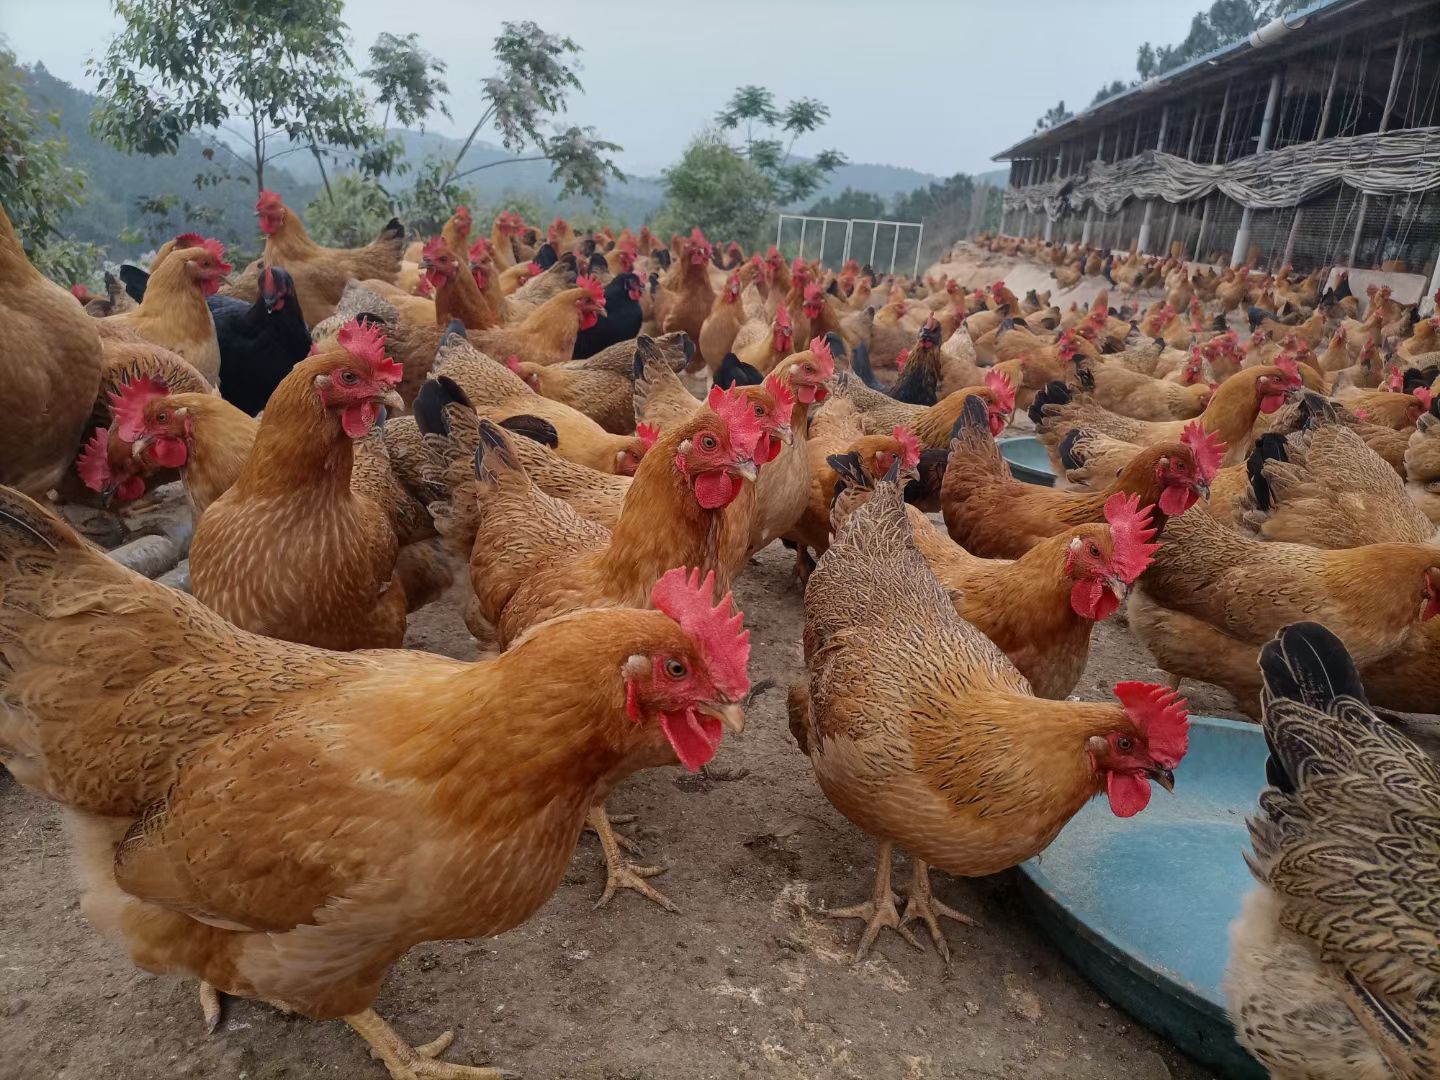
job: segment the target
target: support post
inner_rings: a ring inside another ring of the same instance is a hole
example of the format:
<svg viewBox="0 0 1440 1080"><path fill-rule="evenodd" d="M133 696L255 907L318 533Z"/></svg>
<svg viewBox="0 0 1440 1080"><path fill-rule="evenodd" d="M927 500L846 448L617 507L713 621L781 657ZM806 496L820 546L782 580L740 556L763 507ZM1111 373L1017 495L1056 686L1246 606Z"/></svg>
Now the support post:
<svg viewBox="0 0 1440 1080"><path fill-rule="evenodd" d="M1094 210L1093 202L1086 208L1086 216L1083 224L1080 245L1085 246L1090 245ZM1094 162L1098 164L1103 163L1104 134L1103 127L1097 143L1097 151Z"/></svg>
<svg viewBox="0 0 1440 1080"><path fill-rule="evenodd" d="M1323 140L1325 131L1331 111L1342 59L1345 51L1345 40L1343 37L1337 47L1336 55L1313 142L1317 143ZM1292 263L1294 250L1303 214L1303 207L1297 206L1281 260L1282 266Z"/></svg>
<svg viewBox="0 0 1440 1080"><path fill-rule="evenodd" d="M825 256L826 241L828 226L828 219L822 219L822 234L819 258L823 266Z"/></svg>
<svg viewBox="0 0 1440 1080"><path fill-rule="evenodd" d="M924 228L923 220L919 225L917 235L915 261L912 273L912 279L918 278L918 270L923 242Z"/></svg>
<svg viewBox="0 0 1440 1080"><path fill-rule="evenodd" d="M1382 135L1388 130L1390 115L1394 108L1407 40L1407 21L1402 24L1396 47L1396 53L1386 100L1378 130ZM1356 262L1358 251L1364 228L1368 206L1368 194L1362 194L1357 207L1357 218L1348 253L1347 265L1353 267Z"/></svg>
<svg viewBox="0 0 1440 1080"><path fill-rule="evenodd" d="M1200 127L1201 108L1197 105L1186 152L1186 161L1193 161ZM1173 244L1180 211L1180 203L1176 202L1173 207L1165 245L1165 251L1167 256Z"/></svg>
<svg viewBox="0 0 1440 1080"><path fill-rule="evenodd" d="M1285 71L1281 70L1276 71L1272 76L1256 152L1258 154L1268 151ZM1235 239L1230 262L1232 267L1241 265L1245 260L1249 245L1253 212L1252 208L1246 207L1242 209L1242 217Z"/></svg>
<svg viewBox="0 0 1440 1080"><path fill-rule="evenodd" d="M802 228L799 241L799 246L798 257L803 260L804 256L804 247L806 230L808 223L808 218L801 216Z"/></svg>
<svg viewBox="0 0 1440 1080"><path fill-rule="evenodd" d="M1420 299L1420 305L1421 313L1433 316L1440 312L1440 306L1435 299L1436 292L1440 292L1440 245L1437 245L1434 270L1431 277L1427 294ZM1428 313L1425 309L1428 304Z"/></svg>
<svg viewBox="0 0 1440 1080"><path fill-rule="evenodd" d="M1218 164L1224 144L1224 135L1232 84L1227 82L1220 113L1212 156L1212 164ZM1205 200L1202 210L1202 217L1196 242L1196 260L1202 257L1204 235L1205 237L1211 205L1215 199L1219 197L1218 193L1213 193Z"/></svg>
<svg viewBox="0 0 1440 1080"><path fill-rule="evenodd" d="M1154 199L1145 201L1143 217L1137 244L1138 253L1147 253L1150 237L1154 204ZM1163 107L1160 122L1156 150L1163 149L1168 124L1169 108L1168 104Z"/></svg>

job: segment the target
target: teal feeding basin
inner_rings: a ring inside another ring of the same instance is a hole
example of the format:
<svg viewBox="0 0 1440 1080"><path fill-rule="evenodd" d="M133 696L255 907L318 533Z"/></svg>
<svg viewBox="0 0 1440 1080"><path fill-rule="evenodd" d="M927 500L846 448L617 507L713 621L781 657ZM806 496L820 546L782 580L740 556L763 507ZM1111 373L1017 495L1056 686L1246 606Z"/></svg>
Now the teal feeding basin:
<svg viewBox="0 0 1440 1080"><path fill-rule="evenodd" d="M1254 882L1241 856L1249 841L1244 824L1265 784L1266 747L1261 729L1253 724L1208 717L1191 717L1189 751L1177 770L1174 794L1156 788L1148 808L1130 820L1114 817L1104 796L1087 803L1045 852L1020 867L1022 893L1045 932L1085 976L1127 1012L1191 1056L1235 1080L1264 1080L1268 1073L1237 1044L1224 1008L1221 986L1228 950L1228 929Z"/></svg>
<svg viewBox="0 0 1440 1080"><path fill-rule="evenodd" d="M1009 465L1013 477L1024 482L1044 486L1054 486L1055 475L1046 448L1034 436L1016 436L999 440L998 445L1001 455Z"/></svg>

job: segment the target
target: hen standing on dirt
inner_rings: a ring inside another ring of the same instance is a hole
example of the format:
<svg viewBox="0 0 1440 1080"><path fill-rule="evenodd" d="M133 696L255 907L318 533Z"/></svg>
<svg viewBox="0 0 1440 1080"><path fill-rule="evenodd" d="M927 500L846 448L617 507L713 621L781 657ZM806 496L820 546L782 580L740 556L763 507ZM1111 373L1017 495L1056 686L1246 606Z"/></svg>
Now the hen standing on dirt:
<svg viewBox="0 0 1440 1080"><path fill-rule="evenodd" d="M911 940L905 924L923 918L942 956L950 956L938 917L970 920L933 899L928 864L959 876L984 876L1008 869L1042 851L1087 800L1105 790L1116 816L1131 817L1149 804L1151 779L1169 789L1188 744L1185 701L1160 686L1131 682L1116 684L1120 705L1039 699L997 646L956 614L951 599L917 551L893 469L868 502L851 516L807 583L803 642L808 678L792 685L789 701L790 731L809 758L825 795L842 813L880 842L873 899L829 914L866 920L857 959L887 925ZM897 914L890 878L891 851L897 843L911 852L913 879L904 919Z"/></svg>

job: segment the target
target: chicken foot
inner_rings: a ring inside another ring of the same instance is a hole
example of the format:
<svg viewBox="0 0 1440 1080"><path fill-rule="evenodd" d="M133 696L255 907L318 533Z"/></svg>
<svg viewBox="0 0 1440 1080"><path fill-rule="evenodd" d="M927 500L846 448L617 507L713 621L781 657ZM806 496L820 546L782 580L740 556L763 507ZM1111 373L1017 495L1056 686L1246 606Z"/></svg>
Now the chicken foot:
<svg viewBox="0 0 1440 1080"><path fill-rule="evenodd" d="M906 941L917 949L921 948L920 944L902 922L896 904L896 897L891 884L891 870L893 842L885 841L880 843L877 855L877 867L871 899L863 903L843 908L830 909L823 912L827 917L839 919L852 918L864 920L867 924L854 957L856 962L863 960L882 928L891 927Z"/></svg>
<svg viewBox="0 0 1440 1080"><path fill-rule="evenodd" d="M384 1020L370 1008L363 1012L344 1017L346 1023L366 1040L371 1048L371 1053L385 1064L393 1080L507 1080L516 1074L498 1069L462 1065L435 1060L453 1041L453 1033L447 1031L432 1041L413 1048Z"/></svg>
<svg viewBox="0 0 1440 1080"><path fill-rule="evenodd" d="M909 896L900 924L900 928L913 921L924 921L939 952L947 967L951 959L948 943L942 931L939 918L949 918L972 927L978 927L977 923L968 916L949 907L934 897L930 880L928 864L911 855L912 877Z"/></svg>
<svg viewBox="0 0 1440 1080"><path fill-rule="evenodd" d="M665 895L652 887L645 879L656 876L663 872L663 867L643 866L630 863L623 858L619 843L603 804L591 806L586 823L596 834L599 839L606 862L607 881L602 895L595 905L596 909L606 905L618 889L632 889L671 913L679 913L679 908Z"/></svg>
<svg viewBox="0 0 1440 1080"><path fill-rule="evenodd" d="M208 1034L213 1034L217 1029L222 1019L223 995L218 989L202 979L198 984L198 994ZM259 999L284 1015L292 1015L295 1011L289 1004L276 999Z"/></svg>

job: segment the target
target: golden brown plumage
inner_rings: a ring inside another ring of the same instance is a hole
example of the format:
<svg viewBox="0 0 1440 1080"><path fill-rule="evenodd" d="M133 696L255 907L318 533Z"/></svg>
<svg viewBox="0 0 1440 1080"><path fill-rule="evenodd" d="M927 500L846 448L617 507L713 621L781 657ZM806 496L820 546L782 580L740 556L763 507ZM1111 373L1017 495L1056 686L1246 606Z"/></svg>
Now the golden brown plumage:
<svg viewBox="0 0 1440 1080"><path fill-rule="evenodd" d="M1262 542L1234 531L1205 514L1190 513L1169 522L1165 542L1130 598L1129 624L1163 669L1175 676L1199 678L1230 690L1242 709L1258 717L1260 680L1256 659L1260 647L1284 624L1306 620L1322 622L1340 636L1361 667L1381 661L1395 650L1421 618L1429 596L1440 596L1440 547L1381 543L1331 552L1299 544Z"/></svg>
<svg viewBox="0 0 1440 1080"><path fill-rule="evenodd" d="M847 519L807 585L804 647L807 674L790 690L790 729L809 758L825 795L843 814L882 844L874 900L842 912L868 920L861 956L881 928L924 918L941 952L947 951L936 916L954 914L932 900L927 863L956 875L978 876L1006 869L1044 849L1074 813L1109 783L1113 808L1136 813L1149 797L1148 776L1168 781L1185 748L1184 706L1152 687L1142 707L1040 700L998 647L956 613L950 596L917 548L897 484L881 481L869 501ZM903 922L897 915L889 880L891 845L905 847L915 862L912 892ZM1111 756L1122 737L1129 756L1123 761ZM1136 799L1127 803L1125 790L1133 784Z"/></svg>
<svg viewBox="0 0 1440 1080"><path fill-rule="evenodd" d="M655 596L656 611L592 610L547 623L498 659L471 664L420 652L331 653L241 631L190 597L143 579L107 558L30 500L4 488L0 506L0 760L30 789L64 805L80 841L87 917L122 939L134 960L151 971L200 977L225 992L281 1003L316 1020L343 1016L377 1048L395 1080L414 1077L417 1057L369 1010L386 969L410 947L422 941L496 934L527 920L561 881L594 796L651 758L676 754L671 741L692 708L712 727L683 744L692 767L713 753L723 723L738 728L747 649L733 624ZM728 651L717 652L717 632L729 635ZM681 664L683 682L661 673Z"/></svg>
<svg viewBox="0 0 1440 1080"><path fill-rule="evenodd" d="M190 556L194 595L240 626L269 635L337 649L397 647L403 638L407 610L434 592L430 583L417 581L411 597L395 567L402 523L391 517L402 506L382 479L351 489L357 458L355 442L369 434L382 406L398 406L399 367L383 356L383 339L356 328L353 337L343 331L336 345L298 363L271 396L250 454L235 483L207 509L197 526Z"/></svg>
<svg viewBox="0 0 1440 1080"><path fill-rule="evenodd" d="M30 264L4 208L0 206L0 314L6 325L3 350L0 354L0 384L7 418L0 441L0 481L41 497L64 476L80 450L100 382L103 356L96 323L69 292L44 277Z"/></svg>

